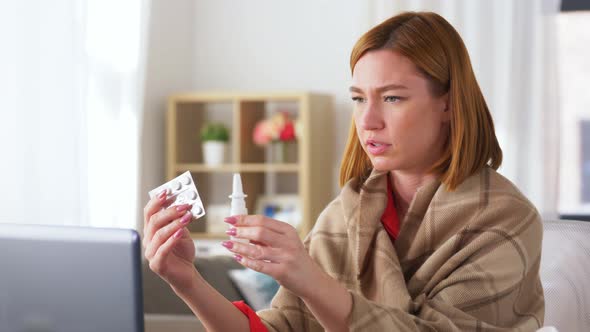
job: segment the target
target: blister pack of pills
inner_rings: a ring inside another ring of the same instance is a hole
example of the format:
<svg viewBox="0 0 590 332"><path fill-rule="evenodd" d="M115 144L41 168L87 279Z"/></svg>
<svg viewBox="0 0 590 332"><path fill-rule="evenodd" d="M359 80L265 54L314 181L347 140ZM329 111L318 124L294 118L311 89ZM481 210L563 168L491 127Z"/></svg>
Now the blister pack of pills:
<svg viewBox="0 0 590 332"><path fill-rule="evenodd" d="M204 207L192 177L189 170L174 179L154 189L149 192L150 199L167 189L168 193L167 196L167 200L172 203L168 206L171 206L186 204L192 204L191 211L194 219L197 219L205 215Z"/></svg>

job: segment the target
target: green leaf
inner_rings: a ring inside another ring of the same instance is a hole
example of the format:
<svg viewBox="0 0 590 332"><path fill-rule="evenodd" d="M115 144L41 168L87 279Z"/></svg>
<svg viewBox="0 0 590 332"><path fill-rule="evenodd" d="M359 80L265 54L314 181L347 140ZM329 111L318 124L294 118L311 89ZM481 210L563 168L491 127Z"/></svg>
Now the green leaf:
<svg viewBox="0 0 590 332"><path fill-rule="evenodd" d="M200 133L200 137L203 142L208 141L216 141L229 142L229 131L225 125L221 123L205 123L201 128Z"/></svg>

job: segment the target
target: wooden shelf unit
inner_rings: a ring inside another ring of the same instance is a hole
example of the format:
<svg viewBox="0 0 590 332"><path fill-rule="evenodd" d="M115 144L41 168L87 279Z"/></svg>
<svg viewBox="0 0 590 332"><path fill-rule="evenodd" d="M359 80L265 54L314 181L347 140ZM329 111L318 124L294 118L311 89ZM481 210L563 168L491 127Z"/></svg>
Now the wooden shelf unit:
<svg viewBox="0 0 590 332"><path fill-rule="evenodd" d="M217 166L212 166L196 163L192 164L189 163L185 164L176 164L176 173L183 173L180 171L202 172L225 173L232 173L236 172L240 173L249 172L293 172L295 173L299 171L300 167L298 163L267 164L263 163L235 164L224 164Z"/></svg>
<svg viewBox="0 0 590 332"><path fill-rule="evenodd" d="M259 196L265 194L266 174L276 173L277 183L287 176L296 177L297 187L295 193L300 201L302 221L298 228L299 233L302 238L310 231L318 216L332 198L333 164L333 125L332 98L328 95L305 92L281 93L235 93L213 92L211 93L188 93L169 96L166 123L166 176L169 180L188 170L193 175L206 210L209 203L208 195L211 191L211 179L216 176L230 176L234 171L241 174L245 192L248 196L246 202L250 215L255 213L256 201ZM252 139L252 132L257 122L267 117L270 104L278 105L285 104L291 107L301 124L301 132L295 145L293 157L285 163L273 163L266 160L265 149L255 145ZM209 121L224 122L230 129L230 154L228 163L217 166L205 165L202 161L202 153L199 131L203 123ZM228 238L225 234L207 233L204 221L198 221L189 227L194 238L211 239ZM217 204L227 204L229 214L230 201L227 197L231 192L231 185L227 190L226 200L211 202Z"/></svg>

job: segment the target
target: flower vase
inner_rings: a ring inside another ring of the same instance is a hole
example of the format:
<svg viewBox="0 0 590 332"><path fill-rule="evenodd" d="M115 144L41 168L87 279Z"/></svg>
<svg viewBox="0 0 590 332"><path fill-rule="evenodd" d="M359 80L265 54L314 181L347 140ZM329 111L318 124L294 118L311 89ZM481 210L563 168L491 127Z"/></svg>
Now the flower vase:
<svg viewBox="0 0 590 332"><path fill-rule="evenodd" d="M271 155L271 159L273 163L285 163L286 156L285 155L285 151L286 147L284 142L280 141L276 142L272 143Z"/></svg>

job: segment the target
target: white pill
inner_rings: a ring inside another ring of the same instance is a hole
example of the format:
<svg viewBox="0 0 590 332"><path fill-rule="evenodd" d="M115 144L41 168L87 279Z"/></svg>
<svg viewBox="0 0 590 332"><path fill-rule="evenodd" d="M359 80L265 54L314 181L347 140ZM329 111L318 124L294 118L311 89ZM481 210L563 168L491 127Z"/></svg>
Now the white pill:
<svg viewBox="0 0 590 332"><path fill-rule="evenodd" d="M182 184L181 183L177 181L178 182L174 182L173 185L173 190L180 190L182 186Z"/></svg>
<svg viewBox="0 0 590 332"><path fill-rule="evenodd" d="M183 177L182 182L185 185L189 185L191 183L191 179L188 177Z"/></svg>
<svg viewBox="0 0 590 332"><path fill-rule="evenodd" d="M194 191L189 192L187 194L189 199L191 200L195 200L198 196L196 192Z"/></svg>
<svg viewBox="0 0 590 332"><path fill-rule="evenodd" d="M202 211L201 207L197 206L193 206L193 209L192 209L194 213L192 214L195 215L199 215L203 212Z"/></svg>

